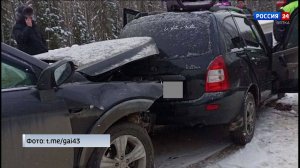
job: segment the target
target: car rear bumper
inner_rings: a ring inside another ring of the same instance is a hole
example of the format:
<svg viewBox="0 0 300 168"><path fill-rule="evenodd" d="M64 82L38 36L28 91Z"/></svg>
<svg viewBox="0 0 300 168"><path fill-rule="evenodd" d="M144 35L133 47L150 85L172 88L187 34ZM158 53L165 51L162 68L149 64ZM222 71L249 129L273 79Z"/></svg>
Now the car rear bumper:
<svg viewBox="0 0 300 168"><path fill-rule="evenodd" d="M242 108L245 92L243 89L238 91L219 92L213 93L205 93L198 99L188 101L164 102L159 102L155 105L154 110L156 114L157 124L181 124L193 126L198 125L206 125L227 124L235 120L240 112ZM219 109L209 111L205 109L208 104L215 104L219 105Z"/></svg>

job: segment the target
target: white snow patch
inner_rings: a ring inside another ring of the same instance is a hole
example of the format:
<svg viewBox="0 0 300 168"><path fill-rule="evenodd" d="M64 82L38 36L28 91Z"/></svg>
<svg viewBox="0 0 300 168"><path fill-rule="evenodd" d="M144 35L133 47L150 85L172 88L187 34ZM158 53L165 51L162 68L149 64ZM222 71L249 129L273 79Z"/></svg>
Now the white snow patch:
<svg viewBox="0 0 300 168"><path fill-rule="evenodd" d="M254 137L251 143L246 145L244 149L241 149L231 156L217 164L219 167L226 168L249 168L260 167L260 165L263 165L265 161L268 156L268 153L265 151L258 145L259 141L258 139Z"/></svg>
<svg viewBox="0 0 300 168"><path fill-rule="evenodd" d="M128 38L112 40L103 41L82 45L74 45L71 47L62 48L53 50L49 50L49 52L33 56L42 60L69 60L73 61L75 65L79 66L83 66L92 63L96 61L98 62L115 56L140 46L144 45L146 46L142 49L135 55L130 59L124 60L123 63L125 63L142 58L147 56L152 55L158 54L158 50L156 46L151 37L134 37L132 38Z"/></svg>
<svg viewBox="0 0 300 168"><path fill-rule="evenodd" d="M278 103L289 104L294 106L298 106L298 94L294 94L288 93L289 94L285 94L287 95L281 99L277 101Z"/></svg>
<svg viewBox="0 0 300 168"><path fill-rule="evenodd" d="M222 160L212 165L206 167L213 168L293 168L298 166L298 110L292 110L294 113L294 115L284 115L287 111L279 111L273 108L267 108L260 112L259 118L257 121L256 131L254 137L251 142L241 149L233 154ZM277 101L281 103L290 104L294 106L298 106L298 93L296 94L288 94L283 98Z"/></svg>

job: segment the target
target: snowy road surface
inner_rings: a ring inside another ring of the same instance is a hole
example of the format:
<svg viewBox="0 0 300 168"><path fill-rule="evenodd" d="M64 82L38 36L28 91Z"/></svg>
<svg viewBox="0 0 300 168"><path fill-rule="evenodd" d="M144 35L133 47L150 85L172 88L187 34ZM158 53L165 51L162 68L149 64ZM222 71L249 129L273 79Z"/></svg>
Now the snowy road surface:
<svg viewBox="0 0 300 168"><path fill-rule="evenodd" d="M183 167L194 168L202 167L209 168L296 168L298 164L298 94L286 94L286 97L276 101L273 101L259 110L256 130L255 135L252 141L244 147L235 146L231 143L227 134L223 127L188 128L180 127L161 127L156 129L152 138L155 150L155 163L157 168L185 168Z"/></svg>

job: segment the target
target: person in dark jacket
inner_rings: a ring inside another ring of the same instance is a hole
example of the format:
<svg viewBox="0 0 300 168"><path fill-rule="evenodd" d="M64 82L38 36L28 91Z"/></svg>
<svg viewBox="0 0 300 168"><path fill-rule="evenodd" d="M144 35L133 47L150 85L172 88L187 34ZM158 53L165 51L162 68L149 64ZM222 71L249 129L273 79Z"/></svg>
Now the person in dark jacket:
<svg viewBox="0 0 300 168"><path fill-rule="evenodd" d="M17 48L22 51L31 55L34 55L42 53L49 51L48 50L46 43L39 30L38 30L34 20L33 19L33 10L30 6L26 6L24 5L19 7L18 6L16 13L16 23L13 28L13 38L16 40L17 44Z"/></svg>
<svg viewBox="0 0 300 168"><path fill-rule="evenodd" d="M244 0L237 0L237 4L236 7L242 9L246 15L247 14L253 15L253 13L251 9L247 7L247 6Z"/></svg>
<svg viewBox="0 0 300 168"><path fill-rule="evenodd" d="M279 43L282 43L289 29L289 27L290 21L285 22L279 21L274 21L273 26L273 31L275 40ZM290 20L291 19L293 18L293 14L295 10L298 10L298 0L288 0L286 5L280 8L281 9L277 12L289 12L291 16Z"/></svg>

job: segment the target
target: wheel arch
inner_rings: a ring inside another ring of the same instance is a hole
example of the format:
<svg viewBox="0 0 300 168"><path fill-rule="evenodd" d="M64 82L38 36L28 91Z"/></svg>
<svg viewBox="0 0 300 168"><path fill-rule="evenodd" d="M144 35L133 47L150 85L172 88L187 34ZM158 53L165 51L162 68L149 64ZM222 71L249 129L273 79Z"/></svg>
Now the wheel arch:
<svg viewBox="0 0 300 168"><path fill-rule="evenodd" d="M255 102L256 107L258 107L260 100L259 90L258 86L254 83L252 83L246 88L244 93L243 100L245 100L247 95L248 92L249 94L249 92L254 96ZM244 103L241 107L240 111L237 116L236 116L232 122L230 122L229 126L229 130L232 131L233 131L242 126L243 112L242 114L243 110L242 110L244 107Z"/></svg>
<svg viewBox="0 0 300 168"><path fill-rule="evenodd" d="M246 92L247 94L248 92L252 93L252 94L254 97L257 108L258 107L260 103L260 94L258 86L255 84L251 84L248 88Z"/></svg>
<svg viewBox="0 0 300 168"><path fill-rule="evenodd" d="M131 99L133 100L128 100L120 103L116 105L110 109L102 116L96 122L92 127L89 133L90 134L104 134L109 128L123 119L127 118L128 116L136 114L142 112L146 112L151 106L154 102L154 100L148 99ZM90 159L95 148L82 148L78 158L78 166L84 168L82 167L87 167L89 160Z"/></svg>

